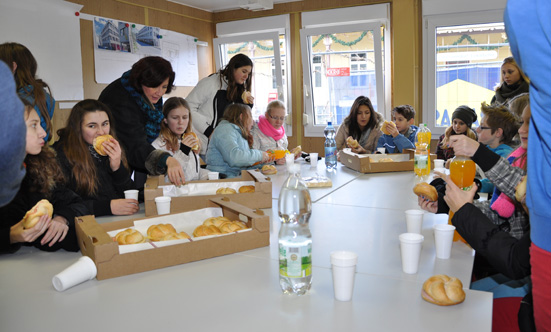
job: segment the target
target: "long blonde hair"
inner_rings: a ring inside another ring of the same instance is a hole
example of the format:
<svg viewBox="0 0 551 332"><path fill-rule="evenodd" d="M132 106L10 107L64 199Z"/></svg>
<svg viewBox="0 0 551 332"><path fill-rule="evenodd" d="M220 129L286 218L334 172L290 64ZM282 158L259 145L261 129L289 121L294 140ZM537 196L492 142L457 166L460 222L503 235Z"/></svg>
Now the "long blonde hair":
<svg viewBox="0 0 551 332"><path fill-rule="evenodd" d="M501 70L501 67L506 64L510 64L516 67L520 74L520 80L518 81L524 81L528 83L529 83L529 79L528 78L523 72L515 60L511 55L510 57L506 57L503 61L501 66L500 67L500 83L495 87L495 91L497 91L502 87L504 83L503 74Z"/></svg>
<svg viewBox="0 0 551 332"><path fill-rule="evenodd" d="M164 119L161 124L160 134L164 140L167 149L173 152L179 149L179 145L178 141L181 137L172 132L165 121L168 121L168 116L171 111L179 107L183 107L188 111L189 117L189 121L185 133L188 133L192 131L192 117L189 105L185 99L180 97L172 97L167 99L163 106L163 111Z"/></svg>
<svg viewBox="0 0 551 332"><path fill-rule="evenodd" d="M244 124L248 119L252 118L251 110L249 106L242 104L235 103L228 106L225 111L223 119L227 120L227 121L236 125L240 128L242 135L248 142L250 148L252 148L253 138L251 134Z"/></svg>

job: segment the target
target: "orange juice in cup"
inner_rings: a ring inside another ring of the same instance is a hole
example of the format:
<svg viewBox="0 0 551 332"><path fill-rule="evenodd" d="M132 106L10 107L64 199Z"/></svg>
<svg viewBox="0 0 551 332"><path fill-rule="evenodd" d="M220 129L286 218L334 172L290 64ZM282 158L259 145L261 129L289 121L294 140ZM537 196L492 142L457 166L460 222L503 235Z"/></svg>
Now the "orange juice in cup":
<svg viewBox="0 0 551 332"><path fill-rule="evenodd" d="M450 164L450 178L457 186L463 190L469 190L473 184L476 172L476 166L474 162L470 159L464 156L456 156ZM466 243L466 242L455 230L453 241L461 240ZM452 224L451 220L452 220L454 213L450 211L449 216L449 224Z"/></svg>

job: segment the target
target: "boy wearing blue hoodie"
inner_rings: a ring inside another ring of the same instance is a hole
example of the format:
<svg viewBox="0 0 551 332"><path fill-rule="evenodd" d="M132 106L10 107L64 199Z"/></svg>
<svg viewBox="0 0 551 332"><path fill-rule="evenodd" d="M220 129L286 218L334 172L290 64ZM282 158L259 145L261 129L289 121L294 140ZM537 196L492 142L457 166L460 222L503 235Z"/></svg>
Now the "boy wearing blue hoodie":
<svg viewBox="0 0 551 332"><path fill-rule="evenodd" d="M414 141L418 128L417 126L413 125L414 121L415 111L411 105L401 105L394 108L391 113L392 119L395 125L385 123L383 126L386 126L386 131L390 134L382 134L378 141L377 148L384 147L387 153L401 153L405 149L415 149Z"/></svg>

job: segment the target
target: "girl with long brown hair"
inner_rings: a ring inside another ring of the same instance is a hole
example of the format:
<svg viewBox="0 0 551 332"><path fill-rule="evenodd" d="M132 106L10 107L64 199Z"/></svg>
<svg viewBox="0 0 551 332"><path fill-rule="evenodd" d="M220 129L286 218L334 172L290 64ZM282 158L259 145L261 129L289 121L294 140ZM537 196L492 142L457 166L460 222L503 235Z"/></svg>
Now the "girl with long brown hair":
<svg viewBox="0 0 551 332"><path fill-rule="evenodd" d="M161 124L160 135L152 144L156 149L166 151L173 157L181 163L183 169L186 181L199 180L204 180L208 178L208 171L200 167L200 160L197 154L200 149L200 143L198 138L194 134L192 130L192 120L188 104L185 99L178 97L171 97L164 103L163 110L164 118Z"/></svg>
<svg viewBox="0 0 551 332"><path fill-rule="evenodd" d="M134 189L134 184L130 176L125 155L114 131L111 112L105 104L93 99L87 99L76 104L71 111L66 126L58 131L59 141L54 144L59 162L68 181L68 186L83 198L87 206L96 216L109 215L130 215L136 213L139 209L137 200L124 198L124 190ZM93 142L95 138L103 135L110 135L114 137L102 144L108 156L103 156L97 153L93 146Z"/></svg>
<svg viewBox="0 0 551 332"><path fill-rule="evenodd" d="M24 100L25 106L26 139L26 155L25 159L26 173L18 193L10 203L0 209L0 253L12 253L18 250L23 244L30 245L46 251L54 251L60 249L71 251L78 251L79 247L77 242L74 221L75 217L85 215L90 213L78 195L66 187L64 175L56 160L54 151L43 141L46 133L40 124L40 120L32 105ZM53 216L45 215L31 228L24 228L24 217L41 199L47 199L53 206Z"/></svg>
<svg viewBox="0 0 551 332"><path fill-rule="evenodd" d="M207 152L207 169L224 174L228 177L236 177L240 175L242 170L261 167L261 163L273 161L273 158L266 152L254 149L252 149L253 141L251 133L253 122L251 111L249 106L241 104L231 104L225 111L223 119L212 135L211 144Z"/></svg>
<svg viewBox="0 0 551 332"><path fill-rule="evenodd" d="M39 117L41 125L46 132L45 142L49 141L51 137L52 125L52 119L55 107L55 101L51 94L48 84L36 76L38 66L36 60L28 48L18 43L8 42L0 45L0 60L4 61L12 70L16 84L16 88L19 96L30 103L36 111Z"/></svg>

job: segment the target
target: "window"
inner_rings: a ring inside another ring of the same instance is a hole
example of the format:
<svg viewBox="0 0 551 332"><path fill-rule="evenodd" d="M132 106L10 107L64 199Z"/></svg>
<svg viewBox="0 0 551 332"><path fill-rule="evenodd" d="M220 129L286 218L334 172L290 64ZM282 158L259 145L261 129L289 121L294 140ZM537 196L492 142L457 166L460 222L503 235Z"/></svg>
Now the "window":
<svg viewBox="0 0 551 332"><path fill-rule="evenodd" d="M385 63L384 54L385 42L383 37L386 30L384 21L388 11L388 5L374 5L302 14L304 27L301 31L301 40L305 103L305 112L307 120L305 124L305 136L323 136L323 130L329 121L338 127L349 114L351 105L358 96L363 95L370 98L376 111L384 113L386 101L383 76ZM377 19L369 18L369 14L374 14ZM351 21L355 24L347 23Z"/></svg>
<svg viewBox="0 0 551 332"><path fill-rule="evenodd" d="M427 123L432 131L437 135L442 134L451 123L451 116L456 107L462 105L467 105L475 109L478 115L478 121L473 124L477 127L480 120L480 106L482 102L490 103L493 96L495 87L500 83L500 70L503 59L511 55L507 38L502 20L503 14L503 9L489 11L471 12L463 14L452 14L424 15L425 25L425 30L423 42L424 51L423 92L423 122ZM471 2L469 11L476 10L476 4ZM498 7L503 4L491 3L482 5ZM446 6L438 2L438 6ZM424 10L434 10L429 7Z"/></svg>
<svg viewBox="0 0 551 332"><path fill-rule="evenodd" d="M288 64L286 58L288 51L288 46L286 42L286 32L289 24L287 15L238 21L216 24L219 37L214 39L215 61L217 70L225 66L233 55L240 53L247 55L254 63L251 92L255 99L252 112L255 119L264 114L268 103L274 100L282 100L287 106L287 112L291 115L290 102L290 89L287 85L286 71ZM288 116L285 130L288 136L292 136L291 116Z"/></svg>

